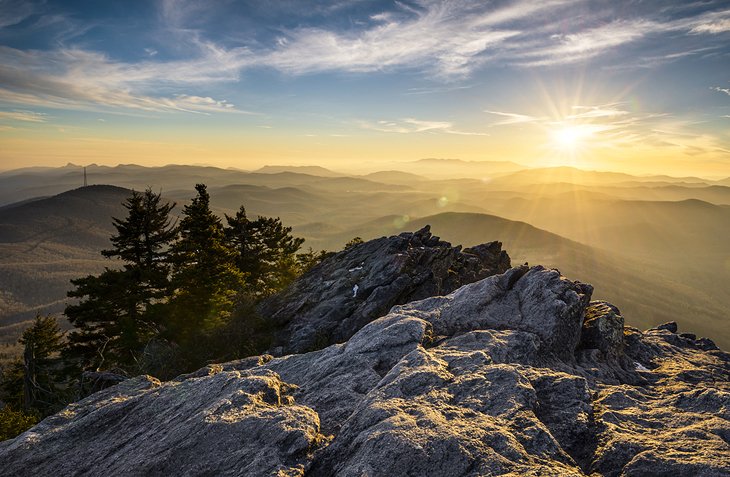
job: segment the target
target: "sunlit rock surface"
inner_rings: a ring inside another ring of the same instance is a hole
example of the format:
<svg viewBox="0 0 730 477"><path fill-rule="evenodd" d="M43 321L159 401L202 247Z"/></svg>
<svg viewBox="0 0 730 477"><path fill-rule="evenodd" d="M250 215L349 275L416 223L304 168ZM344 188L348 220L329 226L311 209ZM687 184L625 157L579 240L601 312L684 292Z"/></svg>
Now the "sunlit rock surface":
<svg viewBox="0 0 730 477"><path fill-rule="evenodd" d="M430 233L430 226L415 232L406 232L399 235L372 240L347 249L326 260L298 280L284 292L265 301L260 308L261 315L283 327L274 351L278 354L310 351L347 340L366 324L386 314L392 306L438 295L445 295L465 284L506 271L510 266L509 256L502 250L500 242L492 242L462 250L460 245L455 247Z"/></svg>
<svg viewBox="0 0 730 477"><path fill-rule="evenodd" d="M346 342L309 353L273 358L266 356L211 366L164 384L141 376L93 395L50 418L14 440L0 444L0 468L8 475L251 475L370 476L605 475L726 476L730 467L728 407L730 403L730 355L715 348L711 342L672 332L672 326L642 332L624 326L619 309L604 302L590 302L592 287L566 279L554 270L522 266L463 287L444 297L434 297L400 306L362 328Z"/></svg>

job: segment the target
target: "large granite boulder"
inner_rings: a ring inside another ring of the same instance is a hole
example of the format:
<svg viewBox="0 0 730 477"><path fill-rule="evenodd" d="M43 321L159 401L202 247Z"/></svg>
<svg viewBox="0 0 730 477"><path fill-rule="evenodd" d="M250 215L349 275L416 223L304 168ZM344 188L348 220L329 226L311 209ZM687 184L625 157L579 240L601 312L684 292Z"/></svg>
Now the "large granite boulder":
<svg viewBox="0 0 730 477"><path fill-rule="evenodd" d="M210 366L167 383L141 376L100 392L70 406L15 439L0 444L0 467L5 475L196 475L427 476L532 475L560 476L679 475L724 476L729 468L730 355L701 340L660 328L643 332L628 327L616 334L619 311L605 303L589 303L592 289L542 267L520 267L462 288L446 296L427 299L399 307L363 327L346 342L308 353L275 358L264 356Z"/></svg>
<svg viewBox="0 0 730 477"><path fill-rule="evenodd" d="M421 230L373 240L353 246L327 259L302 277L283 292L263 302L259 309L262 316L282 329L277 338L274 348L275 354L302 352L320 349L331 344L344 342L365 325L388 312L392 306L432 296L448 294L463 285L507 270L510 266L509 256L501 248L501 242L492 242L462 250L460 246L454 247L430 233L430 227L426 226Z"/></svg>

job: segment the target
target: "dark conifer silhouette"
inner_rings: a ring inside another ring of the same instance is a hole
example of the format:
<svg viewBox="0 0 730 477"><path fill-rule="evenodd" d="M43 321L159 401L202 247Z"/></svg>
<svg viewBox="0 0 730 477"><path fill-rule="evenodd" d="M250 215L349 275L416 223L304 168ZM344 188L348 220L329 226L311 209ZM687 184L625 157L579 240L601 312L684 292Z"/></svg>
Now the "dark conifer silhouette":
<svg viewBox="0 0 730 477"><path fill-rule="evenodd" d="M169 269L168 257L169 247L176 235L176 229L169 217L174 204L162 203L160 194L147 189L144 193L133 192L124 204L128 212L127 217L123 219L114 218L114 223L117 233L110 238L114 248L101 252L105 257L120 259L124 263L121 269L106 269L98 276L91 275L71 281L76 288L67 294L72 298L79 298L80 302L66 306L65 314L76 329L69 336L68 356L81 358L83 368L101 369L108 367L110 361L123 368L133 368L137 366L140 354L147 341L159 331L162 319L159 308L167 292Z"/></svg>
<svg viewBox="0 0 730 477"><path fill-rule="evenodd" d="M194 343L196 335L207 333L226 323L235 304L236 295L244 288L244 275L235 265L236 252L226 243L222 222L210 210L210 198L205 184L196 184L197 195L190 203L184 207L179 229L179 239L174 244L171 251L172 269L172 295L170 299L171 325L169 337L185 348Z"/></svg>
<svg viewBox="0 0 730 477"><path fill-rule="evenodd" d="M300 273L296 255L305 239L291 236L292 227L285 227L279 218L259 217L255 220L251 220L247 217L245 209L242 205L234 217L226 215L228 226L225 230L227 239L236 252L236 264L241 271L246 273L248 288L255 296L267 296L282 289L292 281Z"/></svg>
<svg viewBox="0 0 730 477"><path fill-rule="evenodd" d="M3 374L2 385L0 389L0 399L16 411L21 411L27 415L39 417L44 417L59 410L64 404L64 393L60 383L61 368L59 358L59 353L63 344L63 335L55 317L38 315L31 326L24 331L19 341L23 348L23 356L8 367Z"/></svg>

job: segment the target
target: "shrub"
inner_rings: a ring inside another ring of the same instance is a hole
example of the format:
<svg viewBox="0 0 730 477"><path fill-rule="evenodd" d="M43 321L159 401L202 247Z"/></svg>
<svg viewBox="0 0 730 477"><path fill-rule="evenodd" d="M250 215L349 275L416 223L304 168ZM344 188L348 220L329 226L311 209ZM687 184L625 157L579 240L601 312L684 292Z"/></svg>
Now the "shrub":
<svg viewBox="0 0 730 477"><path fill-rule="evenodd" d="M30 428L38 422L38 418L33 414L24 413L23 411L16 411L10 405L5 405L0 411L0 441L6 440L16 437Z"/></svg>

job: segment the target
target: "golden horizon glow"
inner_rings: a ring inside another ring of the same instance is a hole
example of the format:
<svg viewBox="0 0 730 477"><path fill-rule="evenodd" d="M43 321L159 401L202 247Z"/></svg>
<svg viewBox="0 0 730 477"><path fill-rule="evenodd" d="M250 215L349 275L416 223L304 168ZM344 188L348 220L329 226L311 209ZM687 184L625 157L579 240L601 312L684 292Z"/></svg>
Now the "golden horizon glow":
<svg viewBox="0 0 730 477"><path fill-rule="evenodd" d="M17 1L17 15L8 16L0 46L0 169L80 163L201 164L249 169L268 164L319 165L345 172L384 169L395 163L428 158L452 158L470 161L511 161L529 167L567 165L585 169L682 176L730 177L730 63L719 61L730 53L728 9L716 1L687 6L639 2L619 8L585 3L578 22L572 2L415 2L418 7L397 2L337 2L337 8L325 8L317 2L218 2L205 8L193 1L145 2L145 8L128 9L120 16L122 2Z"/></svg>

